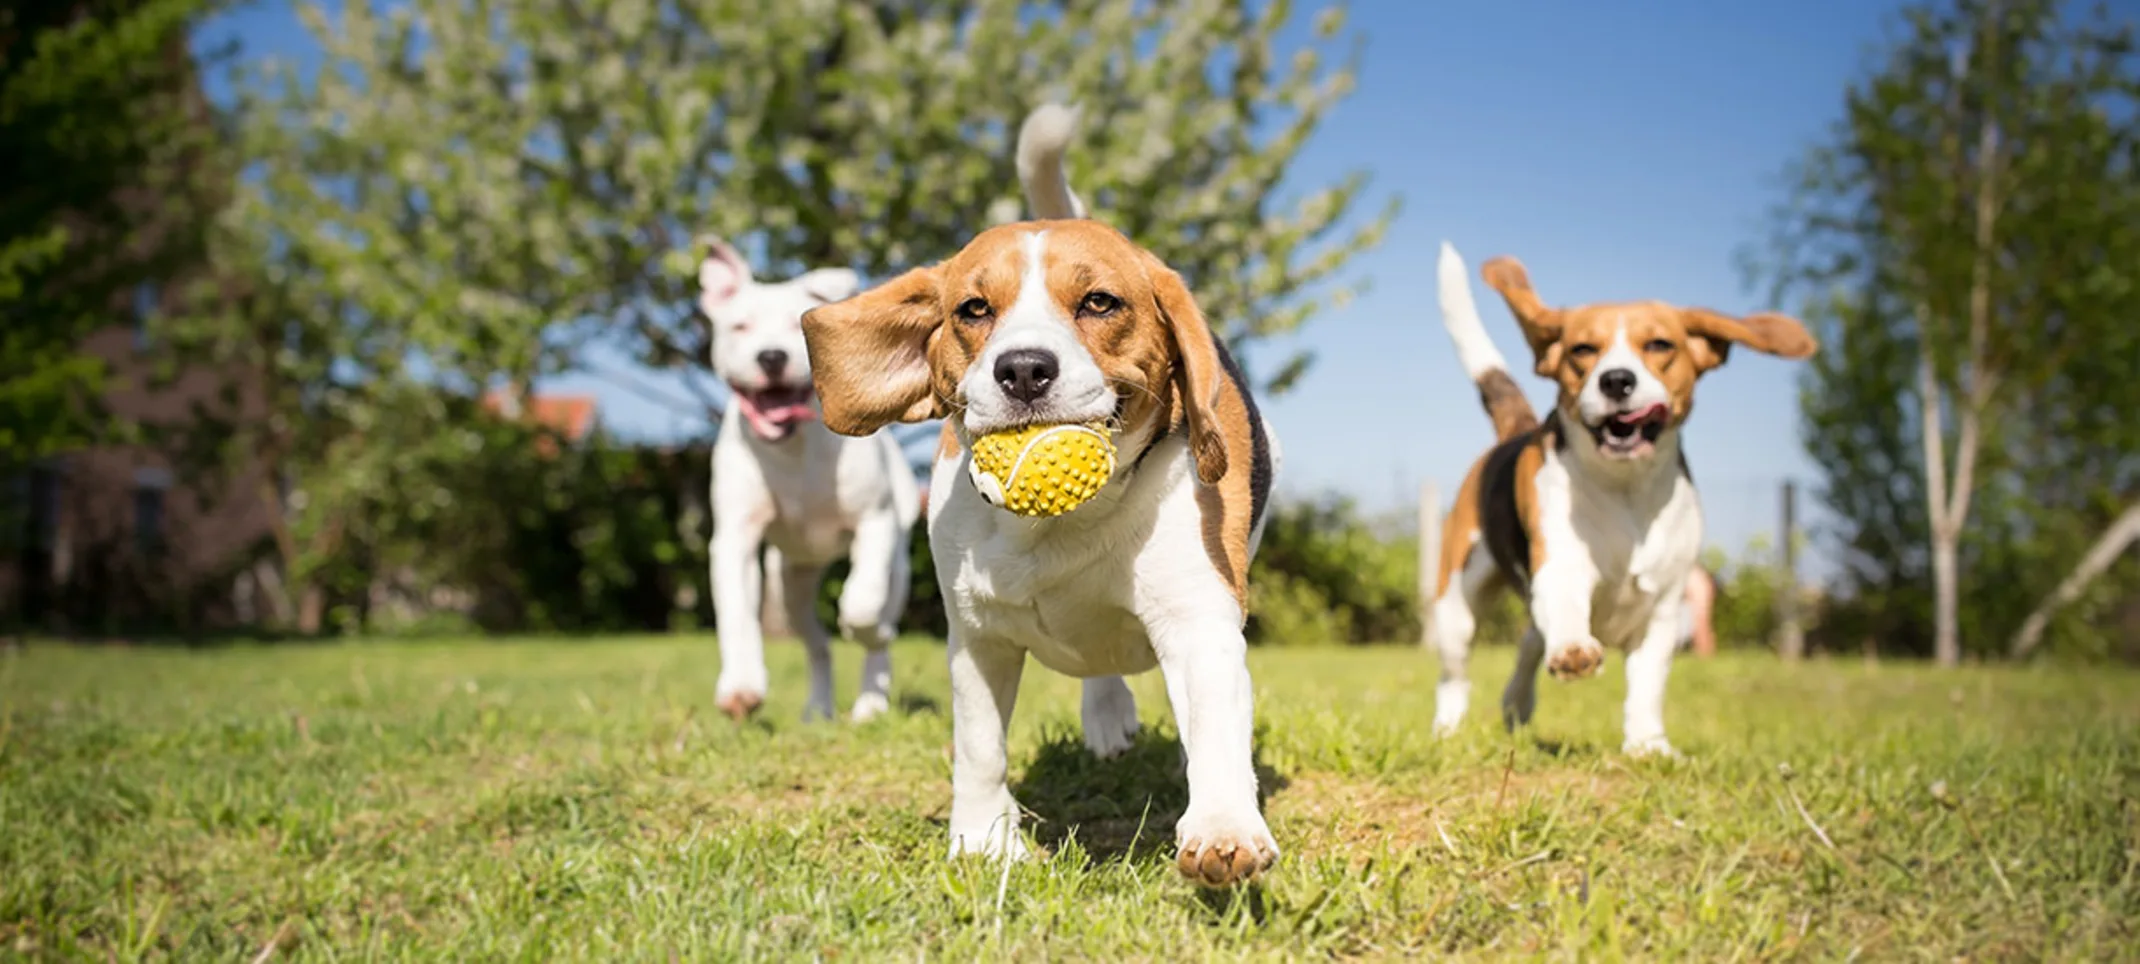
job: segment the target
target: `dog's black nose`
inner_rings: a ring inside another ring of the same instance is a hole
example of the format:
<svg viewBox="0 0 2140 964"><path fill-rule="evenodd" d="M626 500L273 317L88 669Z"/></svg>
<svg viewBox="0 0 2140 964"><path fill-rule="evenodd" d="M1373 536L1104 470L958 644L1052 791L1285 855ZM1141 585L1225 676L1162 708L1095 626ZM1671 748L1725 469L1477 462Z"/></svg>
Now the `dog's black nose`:
<svg viewBox="0 0 2140 964"><path fill-rule="evenodd" d="M1021 401L1031 403L1046 393L1059 373L1058 360L1051 352L1034 349L1022 349L1008 352L998 358L993 367L993 375L1007 394Z"/></svg>
<svg viewBox="0 0 2140 964"><path fill-rule="evenodd" d="M755 358L761 370L768 376L776 378L783 374L789 359L788 353L783 350L775 349L760 351Z"/></svg>
<svg viewBox="0 0 2140 964"><path fill-rule="evenodd" d="M1599 387L1601 392L1607 399L1615 401L1624 400L1632 394L1637 384L1637 379L1634 373L1627 369L1614 369L1603 372L1599 377Z"/></svg>

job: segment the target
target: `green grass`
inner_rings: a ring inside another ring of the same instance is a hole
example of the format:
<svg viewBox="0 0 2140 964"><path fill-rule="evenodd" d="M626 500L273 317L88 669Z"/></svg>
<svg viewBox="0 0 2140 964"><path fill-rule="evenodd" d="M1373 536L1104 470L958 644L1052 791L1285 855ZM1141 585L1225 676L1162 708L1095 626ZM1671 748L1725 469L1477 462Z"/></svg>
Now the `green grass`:
<svg viewBox="0 0 2140 964"><path fill-rule="evenodd" d="M0 658L0 956L252 960L271 947L293 958L530 959L1206 959L1405 956L1685 959L2115 959L2140 957L2140 675L2102 669L1960 670L1831 662L1789 668L1752 655L1678 664L1668 711L1681 762L1635 762L1618 754L1619 665L1583 684L1543 683L1538 725L1513 739L1488 718L1510 658L1506 648L1481 654L1474 720L1453 742L1430 741L1432 661L1411 648L1266 650L1253 655L1267 811L1285 855L1266 885L1231 897L1200 893L1176 877L1167 841L1186 796L1157 676L1136 679L1148 735L1126 759L1096 764L1078 747L1075 683L1032 668L1014 729L1013 781L1052 857L1005 871L979 861L945 861L949 724L940 645L904 642L897 652L901 711L870 725L800 724L801 654L777 645L773 697L761 721L738 727L711 712L715 647L702 638L568 642L367 643L185 652L36 646ZM859 653L841 648L841 690L849 695Z"/></svg>

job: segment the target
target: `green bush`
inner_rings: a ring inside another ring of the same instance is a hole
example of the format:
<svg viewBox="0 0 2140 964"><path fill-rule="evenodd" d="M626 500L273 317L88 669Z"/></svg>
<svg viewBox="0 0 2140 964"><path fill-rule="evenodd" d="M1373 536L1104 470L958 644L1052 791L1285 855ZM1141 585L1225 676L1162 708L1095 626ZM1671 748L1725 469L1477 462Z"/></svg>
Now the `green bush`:
<svg viewBox="0 0 2140 964"><path fill-rule="evenodd" d="M1719 648L1739 646L1766 647L1771 646L1778 626L1777 606L1781 597L1782 581L1774 549L1767 537L1754 536L1735 558L1720 548L1708 548L1702 553L1701 563L1711 574L1718 586L1712 612L1712 623Z"/></svg>
<svg viewBox="0 0 2140 964"><path fill-rule="evenodd" d="M1251 599L1248 632L1252 642L1273 644L1407 642L1418 640L1418 540L1407 519L1367 517L1350 498L1328 495L1314 499L1277 505L1268 521L1250 577Z"/></svg>

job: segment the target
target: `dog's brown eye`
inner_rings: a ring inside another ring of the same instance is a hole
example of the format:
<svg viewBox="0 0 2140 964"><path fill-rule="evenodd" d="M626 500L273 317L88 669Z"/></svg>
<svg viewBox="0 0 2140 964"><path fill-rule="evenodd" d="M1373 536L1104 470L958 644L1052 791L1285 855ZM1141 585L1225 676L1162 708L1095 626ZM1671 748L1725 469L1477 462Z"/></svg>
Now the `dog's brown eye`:
<svg viewBox="0 0 2140 964"><path fill-rule="evenodd" d="M1586 344L1577 344L1569 349L1570 357L1577 359L1587 359L1597 354L1597 349L1594 345Z"/></svg>
<svg viewBox="0 0 2140 964"><path fill-rule="evenodd" d="M956 308L956 312L961 318L971 321L987 320L993 314L989 304L985 298L974 297L963 302Z"/></svg>
<svg viewBox="0 0 2140 964"><path fill-rule="evenodd" d="M1647 343L1645 347L1648 352L1655 353L1664 353L1672 351L1676 347L1671 341L1664 339L1653 339Z"/></svg>
<svg viewBox="0 0 2140 964"><path fill-rule="evenodd" d="M1099 316L1104 316L1112 313L1121 307L1121 301L1110 293L1095 291L1086 295L1080 304L1080 310L1084 313Z"/></svg>

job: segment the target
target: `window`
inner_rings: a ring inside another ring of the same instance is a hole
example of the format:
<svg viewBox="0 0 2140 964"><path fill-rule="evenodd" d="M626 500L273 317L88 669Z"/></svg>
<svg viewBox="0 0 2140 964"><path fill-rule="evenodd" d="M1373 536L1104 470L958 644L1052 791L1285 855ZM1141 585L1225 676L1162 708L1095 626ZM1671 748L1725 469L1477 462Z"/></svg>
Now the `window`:
<svg viewBox="0 0 2140 964"><path fill-rule="evenodd" d="M146 555L156 554L163 548L164 504L164 490L150 487L137 487L134 494L135 504L135 536L137 550Z"/></svg>
<svg viewBox="0 0 2140 964"><path fill-rule="evenodd" d="M172 482L169 471L158 468L145 468L135 472L134 507L134 533L137 550L144 555L156 555L166 547L166 493Z"/></svg>
<svg viewBox="0 0 2140 964"><path fill-rule="evenodd" d="M159 310L162 298L160 286L153 282L144 282L135 286L132 297L132 319L134 347L136 351L146 350L151 343L150 323Z"/></svg>

